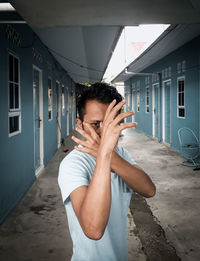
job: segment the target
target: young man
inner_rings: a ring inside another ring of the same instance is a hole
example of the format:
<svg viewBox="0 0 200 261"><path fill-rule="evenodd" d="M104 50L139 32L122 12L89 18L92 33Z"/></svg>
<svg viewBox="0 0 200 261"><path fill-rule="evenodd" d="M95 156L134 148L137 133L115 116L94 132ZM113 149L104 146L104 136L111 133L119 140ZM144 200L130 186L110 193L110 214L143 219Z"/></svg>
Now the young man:
<svg viewBox="0 0 200 261"><path fill-rule="evenodd" d="M121 147L117 147L118 141L121 131L127 128L135 127L138 123L121 123L124 119L134 114L134 112L128 112L120 113L121 109L125 102L115 88L103 83L97 83L89 87L85 87L79 96L77 105L79 117L77 120L77 131L85 138L82 140L73 136L72 139L78 144L72 152L65 157L60 166L59 173L59 184L67 213L70 232L73 242L73 255L71 260L76 261L127 261L127 255L126 219L132 191L133 190L146 197L152 197L155 193L155 187L148 175L140 168L136 164L127 151Z"/></svg>

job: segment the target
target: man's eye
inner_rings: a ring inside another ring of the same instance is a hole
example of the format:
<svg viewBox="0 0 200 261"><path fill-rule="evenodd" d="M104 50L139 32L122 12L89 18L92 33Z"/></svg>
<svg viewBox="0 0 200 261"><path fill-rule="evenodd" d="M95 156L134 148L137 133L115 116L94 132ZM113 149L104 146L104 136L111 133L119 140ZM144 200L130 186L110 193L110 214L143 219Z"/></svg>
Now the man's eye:
<svg viewBox="0 0 200 261"><path fill-rule="evenodd" d="M100 126L100 122L93 122L95 123L91 123L91 126L94 128L99 128Z"/></svg>

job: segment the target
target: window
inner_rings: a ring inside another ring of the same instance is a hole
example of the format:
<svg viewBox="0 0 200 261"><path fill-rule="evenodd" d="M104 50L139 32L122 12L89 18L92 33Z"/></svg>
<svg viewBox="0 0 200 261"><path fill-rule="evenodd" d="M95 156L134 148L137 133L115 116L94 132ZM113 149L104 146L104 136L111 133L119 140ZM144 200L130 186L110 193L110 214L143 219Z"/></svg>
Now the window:
<svg viewBox="0 0 200 261"><path fill-rule="evenodd" d="M132 90L135 91L136 85L136 83L132 83Z"/></svg>
<svg viewBox="0 0 200 261"><path fill-rule="evenodd" d="M52 107L53 103L52 98L52 81L49 77L48 79L48 120L52 120L53 115L52 114Z"/></svg>
<svg viewBox="0 0 200 261"><path fill-rule="evenodd" d="M140 90L137 90L137 112L141 111L140 110Z"/></svg>
<svg viewBox="0 0 200 261"><path fill-rule="evenodd" d="M168 76L171 77L171 67L168 67Z"/></svg>
<svg viewBox="0 0 200 261"><path fill-rule="evenodd" d="M164 73L166 79L168 76L168 68L165 68L165 72Z"/></svg>
<svg viewBox="0 0 200 261"><path fill-rule="evenodd" d="M159 81L159 74L157 72L156 77L156 81Z"/></svg>
<svg viewBox="0 0 200 261"><path fill-rule="evenodd" d="M184 61L186 60L182 61L182 72L184 73L186 70L186 61Z"/></svg>
<svg viewBox="0 0 200 261"><path fill-rule="evenodd" d="M9 131L10 135L12 132L12 134L19 131L20 127L19 125L20 121L20 115L16 114L17 115L12 115L12 117L9 117Z"/></svg>
<svg viewBox="0 0 200 261"><path fill-rule="evenodd" d="M178 79L177 94L178 102L177 100L178 106L177 106L178 108L178 117L181 118L185 118L185 79L183 77Z"/></svg>
<svg viewBox="0 0 200 261"><path fill-rule="evenodd" d="M162 78L166 77L165 76L165 70L163 68L162 73Z"/></svg>
<svg viewBox="0 0 200 261"><path fill-rule="evenodd" d="M136 87L139 88L140 88L140 81L137 81L136 83Z"/></svg>
<svg viewBox="0 0 200 261"><path fill-rule="evenodd" d="M21 115L20 96L20 90L19 71L19 59L11 54L9 54L9 77L8 81L9 95L9 110L8 114L9 118L9 136L12 136L20 132L21 132Z"/></svg>
<svg viewBox="0 0 200 261"><path fill-rule="evenodd" d="M177 72L180 73L181 73L181 63L179 63L181 62L177 63Z"/></svg>
<svg viewBox="0 0 200 261"><path fill-rule="evenodd" d="M65 113L65 98L64 85L62 85L62 113L63 117Z"/></svg>
<svg viewBox="0 0 200 261"><path fill-rule="evenodd" d="M131 94L129 92L128 95L128 100L127 104L128 108L128 111L130 111L130 98Z"/></svg>
<svg viewBox="0 0 200 261"><path fill-rule="evenodd" d="M150 96L149 91L149 87L146 87L146 113L149 113L149 94Z"/></svg>
<svg viewBox="0 0 200 261"><path fill-rule="evenodd" d="M152 78L152 82L154 82L158 81L158 73L153 73Z"/></svg>
<svg viewBox="0 0 200 261"><path fill-rule="evenodd" d="M150 79L149 76L147 77L145 77L145 84L149 84Z"/></svg>

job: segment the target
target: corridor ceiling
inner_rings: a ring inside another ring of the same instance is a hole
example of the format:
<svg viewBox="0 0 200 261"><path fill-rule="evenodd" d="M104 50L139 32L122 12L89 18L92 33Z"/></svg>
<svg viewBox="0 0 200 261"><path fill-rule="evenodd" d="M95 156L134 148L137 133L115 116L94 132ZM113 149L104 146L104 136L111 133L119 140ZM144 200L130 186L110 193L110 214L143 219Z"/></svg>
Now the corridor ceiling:
<svg viewBox="0 0 200 261"><path fill-rule="evenodd" d="M108 0L59 0L55 1L49 0L36 0L32 1L22 0L11 0L10 2L23 19L27 22L58 61L69 74L75 82L95 82L101 80L106 69L110 58L121 32L123 26L130 26L142 24L158 24L162 23L171 24L183 24L200 23L200 0Z"/></svg>
<svg viewBox="0 0 200 261"><path fill-rule="evenodd" d="M117 75L112 81L112 83L125 82L135 74L141 76L145 76L145 74L139 73L144 70L145 70L146 75L154 73L161 73L156 71L154 72L149 72L144 69L151 65L155 63L175 50L196 37L200 35L200 23L198 24L184 24L172 25L163 32L163 34L151 45L137 58Z"/></svg>

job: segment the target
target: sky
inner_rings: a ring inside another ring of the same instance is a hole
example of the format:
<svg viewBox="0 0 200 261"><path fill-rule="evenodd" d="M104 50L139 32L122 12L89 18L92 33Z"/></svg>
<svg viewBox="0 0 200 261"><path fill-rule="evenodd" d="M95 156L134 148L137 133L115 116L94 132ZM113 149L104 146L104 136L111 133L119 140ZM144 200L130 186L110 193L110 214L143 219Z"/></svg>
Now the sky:
<svg viewBox="0 0 200 261"><path fill-rule="evenodd" d="M126 67L132 62L152 44L167 28L169 25L158 24L154 25L146 25L132 26L128 26L124 27L115 49L109 63L106 71L103 77L104 81L109 83Z"/></svg>

